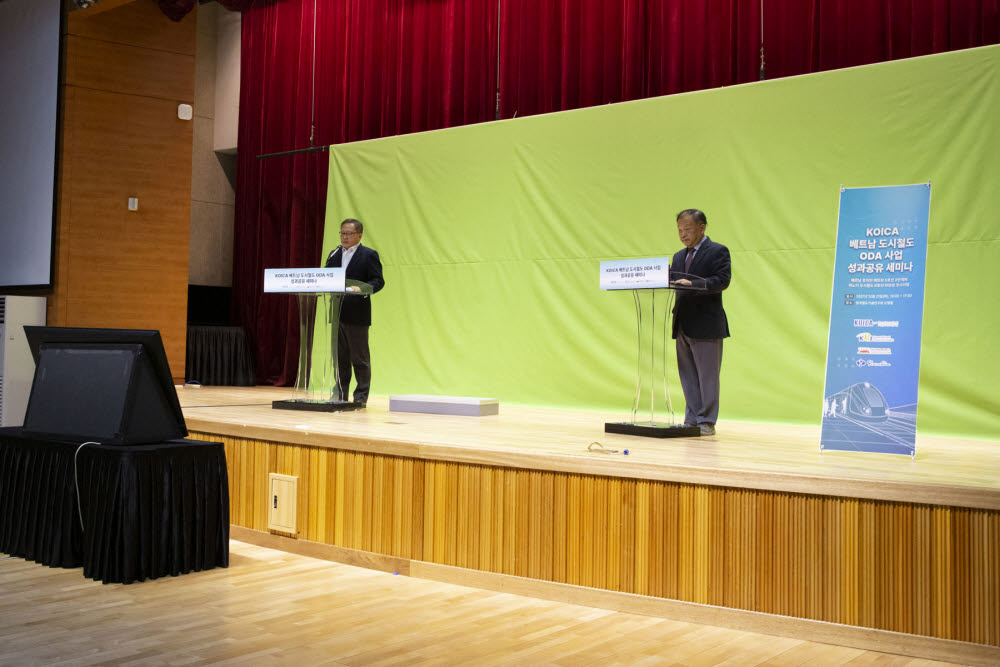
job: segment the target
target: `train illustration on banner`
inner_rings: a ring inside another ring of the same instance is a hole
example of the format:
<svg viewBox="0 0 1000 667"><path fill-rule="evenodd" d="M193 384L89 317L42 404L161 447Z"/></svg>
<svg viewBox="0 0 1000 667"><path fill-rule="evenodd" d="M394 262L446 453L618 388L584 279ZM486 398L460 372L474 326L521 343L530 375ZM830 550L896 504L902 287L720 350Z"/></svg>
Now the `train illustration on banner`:
<svg viewBox="0 0 1000 667"><path fill-rule="evenodd" d="M868 422L886 422L889 417L889 411L887 403L881 392L874 386L867 382L859 382L836 393L826 398L824 402L824 416L835 417L846 417Z"/></svg>

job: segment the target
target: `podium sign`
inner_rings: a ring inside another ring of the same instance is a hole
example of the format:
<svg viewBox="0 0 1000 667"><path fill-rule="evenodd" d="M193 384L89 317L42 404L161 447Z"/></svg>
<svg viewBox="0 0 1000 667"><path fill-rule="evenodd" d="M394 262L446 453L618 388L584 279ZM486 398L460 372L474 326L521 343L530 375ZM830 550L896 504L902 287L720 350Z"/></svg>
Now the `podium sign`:
<svg viewBox="0 0 1000 667"><path fill-rule="evenodd" d="M342 268L284 268L280 269L264 269L264 293L317 293L346 292L346 270Z"/></svg>
<svg viewBox="0 0 1000 667"><path fill-rule="evenodd" d="M629 260L600 261L600 289L604 290L670 288L669 275L670 258L662 258L631 259Z"/></svg>

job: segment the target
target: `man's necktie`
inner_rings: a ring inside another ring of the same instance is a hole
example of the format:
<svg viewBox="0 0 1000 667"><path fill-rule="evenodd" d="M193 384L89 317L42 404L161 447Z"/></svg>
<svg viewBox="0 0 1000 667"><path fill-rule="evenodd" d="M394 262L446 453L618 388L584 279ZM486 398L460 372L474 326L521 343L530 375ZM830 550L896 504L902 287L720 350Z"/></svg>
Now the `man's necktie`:
<svg viewBox="0 0 1000 667"><path fill-rule="evenodd" d="M690 268L695 250L696 249L688 247L687 250L687 254L685 262L685 273L690 273Z"/></svg>

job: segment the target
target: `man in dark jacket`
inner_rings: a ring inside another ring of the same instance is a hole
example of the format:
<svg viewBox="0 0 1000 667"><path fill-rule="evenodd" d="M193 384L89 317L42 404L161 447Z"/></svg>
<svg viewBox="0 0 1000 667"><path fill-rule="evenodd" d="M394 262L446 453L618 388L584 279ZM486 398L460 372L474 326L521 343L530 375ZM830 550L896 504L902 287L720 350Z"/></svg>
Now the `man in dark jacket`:
<svg viewBox="0 0 1000 667"><path fill-rule="evenodd" d="M342 300L338 338L338 363L342 395L341 400L348 400L350 383L353 369L357 384L354 393L354 402L364 407L368 399L371 377L370 353L368 340L371 323L371 300L366 296L345 295ZM385 283L382 274L382 267L377 251L361 245L364 224L354 219L346 219L340 225L340 245L330 253L324 266L328 268L345 267L346 280L365 282L373 288L373 293L381 290ZM357 286L349 287L347 291L361 291Z"/></svg>
<svg viewBox="0 0 1000 667"><path fill-rule="evenodd" d="M701 210L687 209L679 213L676 218L679 237L685 248L674 255L670 266L671 276L680 275L673 283L679 287L673 312L672 329L675 340L679 376L686 402L685 425L699 425L701 435L714 435L719 409L719 382L724 338L730 335L727 318L723 308L721 292L729 286L731 278L730 252L725 246L711 241L705 234L708 219Z"/></svg>

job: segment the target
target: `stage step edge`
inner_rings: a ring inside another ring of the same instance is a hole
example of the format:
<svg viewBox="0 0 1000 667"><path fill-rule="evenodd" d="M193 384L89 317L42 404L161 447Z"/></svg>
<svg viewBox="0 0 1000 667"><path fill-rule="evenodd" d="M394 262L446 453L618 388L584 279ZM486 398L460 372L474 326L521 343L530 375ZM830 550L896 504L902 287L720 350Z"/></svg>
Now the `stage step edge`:
<svg viewBox="0 0 1000 667"><path fill-rule="evenodd" d="M660 598L545 581L388 556L354 549L297 539L293 537L230 525L230 538L237 541L337 563L446 583L534 598L757 633L919 658L986 667L1000 664L1000 647L896 632Z"/></svg>

